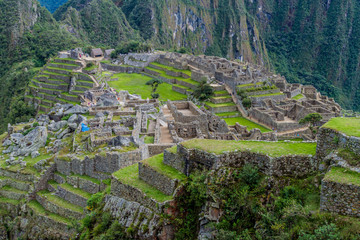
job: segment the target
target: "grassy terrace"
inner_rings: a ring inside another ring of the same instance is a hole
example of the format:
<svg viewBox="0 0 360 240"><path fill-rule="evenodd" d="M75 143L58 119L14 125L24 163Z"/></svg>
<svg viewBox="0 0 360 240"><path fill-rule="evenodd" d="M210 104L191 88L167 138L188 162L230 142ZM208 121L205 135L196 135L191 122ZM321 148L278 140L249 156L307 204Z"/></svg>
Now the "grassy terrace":
<svg viewBox="0 0 360 240"><path fill-rule="evenodd" d="M235 112L229 112L217 113L214 115L220 116L218 117L223 117L235 115L240 114L238 111L233 111Z"/></svg>
<svg viewBox="0 0 360 240"><path fill-rule="evenodd" d="M236 104L232 102L217 104L216 104L209 102L205 102L206 105L213 108L225 107L230 106L235 106Z"/></svg>
<svg viewBox="0 0 360 240"><path fill-rule="evenodd" d="M148 69L159 73L160 75L161 76L165 78L171 79L175 79L185 82L195 85L195 86L199 84L199 83L191 79L187 79L182 77L176 77L168 75L167 75L165 71L159 70L154 68L148 67L146 68Z"/></svg>
<svg viewBox="0 0 360 240"><path fill-rule="evenodd" d="M332 167L330 171L325 175L324 180L341 183L346 184L351 184L355 185L360 186L360 173L349 170L344 168L338 167Z"/></svg>
<svg viewBox="0 0 360 240"><path fill-rule="evenodd" d="M235 150L242 151L248 151L258 153L266 154L270 156L275 157L290 155L315 155L316 151L316 143L289 142L273 142L251 141L224 141L220 140L198 139L195 139L180 143L185 147L189 149L200 149L210 153L221 154L224 152L235 151Z"/></svg>
<svg viewBox="0 0 360 240"><path fill-rule="evenodd" d="M63 217L48 211L45 209L43 207L40 203L35 200L33 200L29 202L28 205L35 213L39 215L46 216L58 222L62 222L66 224L70 224L72 222L68 219Z"/></svg>
<svg viewBox="0 0 360 240"><path fill-rule="evenodd" d="M243 117L236 117L234 118L224 118L225 122L230 126L234 126L236 123L237 121L240 125L245 126L246 126L249 131L255 128L261 129L259 130L264 133L269 132L271 132L271 130L261 125L251 121Z"/></svg>
<svg viewBox="0 0 360 240"><path fill-rule="evenodd" d="M165 195L165 194L158 190L154 187L148 184L144 181L140 179L139 180L138 169L138 164L135 164L122 169L121 169L113 174L113 176L119 180L124 184L126 184L134 187L139 189L149 197L153 198L157 201L162 202L173 199L172 198L172 196Z"/></svg>
<svg viewBox="0 0 360 240"><path fill-rule="evenodd" d="M238 85L236 86L240 88L246 87L250 87L257 86L264 84L261 82L259 82L255 84L253 83Z"/></svg>
<svg viewBox="0 0 360 240"><path fill-rule="evenodd" d="M281 93L272 93L268 94L254 95L248 96L251 97L262 97L273 96L284 95L284 94L280 92Z"/></svg>
<svg viewBox="0 0 360 240"><path fill-rule="evenodd" d="M299 94L295 96L291 99L298 100L304 98L304 95L303 94Z"/></svg>
<svg viewBox="0 0 360 240"><path fill-rule="evenodd" d="M360 137L360 118L333 118L329 121L324 125L323 124L323 128L328 128L336 130L350 136Z"/></svg>
<svg viewBox="0 0 360 240"><path fill-rule="evenodd" d="M165 154L161 153L163 154L156 155L152 157L142 161L143 163L144 164L149 166L153 169L171 179L177 179L181 180L181 181L186 179L186 176L177 170L163 163L163 155Z"/></svg>
<svg viewBox="0 0 360 240"><path fill-rule="evenodd" d="M128 93L135 94L139 94L144 99L151 98L151 87L145 83L153 78L139 74L135 74L119 73L114 75L112 78L118 78L118 81L109 81L108 84L113 88L117 90L126 90L130 92ZM186 95L178 93L172 90L172 84L164 83L159 86L157 91L160 95L160 100L165 101L169 99L173 101L186 99Z"/></svg>
<svg viewBox="0 0 360 240"><path fill-rule="evenodd" d="M161 64L156 62L152 62L151 64L165 69L175 72L181 72L185 74L186 74L191 77L191 71L189 70L185 70L177 69L173 67Z"/></svg>
<svg viewBox="0 0 360 240"><path fill-rule="evenodd" d="M72 204L62 198L56 196L47 190L43 190L36 193L41 197L45 197L48 201L52 202L61 207L69 209L75 212L82 213L83 213L83 208L77 205Z"/></svg>

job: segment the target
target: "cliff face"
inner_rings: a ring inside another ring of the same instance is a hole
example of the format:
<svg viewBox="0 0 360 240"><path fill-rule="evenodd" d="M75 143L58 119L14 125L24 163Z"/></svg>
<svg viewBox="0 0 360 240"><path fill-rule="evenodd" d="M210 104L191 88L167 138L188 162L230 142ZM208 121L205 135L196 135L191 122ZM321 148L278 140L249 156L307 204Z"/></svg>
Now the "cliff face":
<svg viewBox="0 0 360 240"><path fill-rule="evenodd" d="M149 39L158 46L169 48L179 48L184 47L196 54L206 53L210 55L217 55L235 59L242 59L250 62L267 65L268 59L266 49L262 38L260 37L258 28L255 19L248 15L244 1L227 0L223 1L212 0L198 1L184 1L174 0L166 1L162 0L150 1L143 1L133 0L124 2L117 4L121 7L130 23L134 28L139 30L143 38Z"/></svg>

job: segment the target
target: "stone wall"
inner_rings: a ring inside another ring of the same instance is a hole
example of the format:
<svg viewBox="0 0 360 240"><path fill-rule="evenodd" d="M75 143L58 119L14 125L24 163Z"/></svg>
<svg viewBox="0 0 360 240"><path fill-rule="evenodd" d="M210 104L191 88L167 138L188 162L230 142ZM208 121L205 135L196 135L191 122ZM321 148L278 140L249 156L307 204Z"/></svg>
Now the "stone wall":
<svg viewBox="0 0 360 240"><path fill-rule="evenodd" d="M332 150L335 150L339 148L348 149L358 155L360 155L360 138L358 137L348 136L342 133L332 129L326 128L320 128L318 132L317 140L318 138L317 147L317 156L321 159L322 159L328 155Z"/></svg>
<svg viewBox="0 0 360 240"><path fill-rule="evenodd" d="M117 72L122 73L140 73L142 72L142 68L140 67L131 67L119 65L115 65L103 63L101 63L102 68L105 70Z"/></svg>
<svg viewBox="0 0 360 240"><path fill-rule="evenodd" d="M171 152L167 150L164 150L164 154L163 163L174 168L183 173L186 174L186 166L185 161L183 157L176 153Z"/></svg>
<svg viewBox="0 0 360 240"><path fill-rule="evenodd" d="M148 144L147 147L148 147L149 155L150 157L164 152L165 149L170 148L175 144Z"/></svg>
<svg viewBox="0 0 360 240"><path fill-rule="evenodd" d="M123 227L128 228L132 227L133 230L136 230L135 234L141 239L157 239L158 233L159 228L161 228L160 221L160 216L154 213L151 209L147 208L136 202L126 200L122 198L115 196L109 195L105 195L105 201L104 211L109 211L112 216L117 220L122 223Z"/></svg>
<svg viewBox="0 0 360 240"><path fill-rule="evenodd" d="M263 154L245 151L241 152L239 151L229 152L218 155L197 149L187 149L180 144L178 146L178 154L184 159L178 163L173 165L180 165L185 163L185 172L188 176L193 171L197 169L216 169L220 167L228 167L241 168L246 164L250 164L258 167L260 171L265 174L279 177L283 176L294 177L304 177L317 171L318 169L319 162L315 156L306 156L292 155L277 157L273 157ZM166 162L170 162L167 159Z"/></svg>
<svg viewBox="0 0 360 240"><path fill-rule="evenodd" d="M153 199L149 197L140 190L132 186L122 183L120 180L113 178L111 184L111 194L118 197L123 198L129 201L133 201L138 203L158 213L161 213L165 203L160 203Z"/></svg>
<svg viewBox="0 0 360 240"><path fill-rule="evenodd" d="M150 185L156 188L160 191L167 195L172 195L174 192L179 183L180 182L176 179L172 179L164 175L153 169L145 163L139 162L139 178L141 179Z"/></svg>
<svg viewBox="0 0 360 240"><path fill-rule="evenodd" d="M34 193L29 194L29 198L34 199L35 199L36 192L47 189L48 187L48 181L54 178L54 173L56 169L56 164L53 164L49 167L48 167L37 182L35 182L35 188L33 192Z"/></svg>
<svg viewBox="0 0 360 240"><path fill-rule="evenodd" d="M356 217L360 217L360 186L350 184L346 184L324 180L322 182L321 191L320 206L320 210L339 214L343 215L347 215Z"/></svg>
<svg viewBox="0 0 360 240"><path fill-rule="evenodd" d="M104 155L95 155L95 157L91 158L87 156L82 160L75 158L71 159L66 159L56 158L55 160L57 171L63 174L68 176L73 173L81 175L87 175L94 178L101 179L106 179L110 178L110 174L120 169L125 167L136 163L140 161L146 157L144 152L142 148L133 151L121 153L117 152L108 152Z"/></svg>

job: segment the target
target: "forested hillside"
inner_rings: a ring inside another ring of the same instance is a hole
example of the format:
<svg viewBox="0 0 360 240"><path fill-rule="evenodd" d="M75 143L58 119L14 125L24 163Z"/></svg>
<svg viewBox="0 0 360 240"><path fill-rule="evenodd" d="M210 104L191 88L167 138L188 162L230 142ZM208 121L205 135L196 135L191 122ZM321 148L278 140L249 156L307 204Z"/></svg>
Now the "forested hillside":
<svg viewBox="0 0 360 240"><path fill-rule="evenodd" d="M23 101L24 93L31 78L36 71L36 67L40 67L44 65L48 57L60 50L79 45L79 41L73 37L67 32L59 28L59 26L52 16L45 8L41 8L38 2L34 0L8 0L6 1L0 1L0 9L2 10L0 20L0 86L0 102L2 103L0 107L0 132L4 131L8 122L12 123L26 120L33 115L33 109L27 107Z"/></svg>

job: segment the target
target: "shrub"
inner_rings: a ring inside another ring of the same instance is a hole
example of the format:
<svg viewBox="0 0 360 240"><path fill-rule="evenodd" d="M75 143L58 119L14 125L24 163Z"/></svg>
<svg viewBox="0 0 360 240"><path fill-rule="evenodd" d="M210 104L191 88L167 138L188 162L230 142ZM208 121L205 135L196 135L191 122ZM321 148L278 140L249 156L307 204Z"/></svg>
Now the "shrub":
<svg viewBox="0 0 360 240"><path fill-rule="evenodd" d="M38 124L40 123L37 122L33 123L33 125L34 129L36 127L40 125Z"/></svg>
<svg viewBox="0 0 360 240"><path fill-rule="evenodd" d="M261 177L258 171L258 168L250 164L246 164L243 168L239 174L239 178L251 188L249 189L252 189L256 187L260 181L261 179Z"/></svg>
<svg viewBox="0 0 360 240"><path fill-rule="evenodd" d="M243 106L247 109L251 108L252 104L251 99L247 98L244 98L242 101Z"/></svg>
<svg viewBox="0 0 360 240"><path fill-rule="evenodd" d="M340 239L340 234L335 224L327 224L322 226L321 226L315 230L313 234L307 234L303 232L300 233L300 235L299 240L336 240Z"/></svg>
<svg viewBox="0 0 360 240"><path fill-rule="evenodd" d="M193 94L194 97L201 101L204 101L208 99L214 95L214 91L212 87L207 83L206 78L203 78L201 82L194 91Z"/></svg>
<svg viewBox="0 0 360 240"><path fill-rule="evenodd" d="M87 201L87 207L89 210L93 210L94 208L98 207L101 202L103 197L103 193L99 192L97 193L92 195Z"/></svg>
<svg viewBox="0 0 360 240"><path fill-rule="evenodd" d="M72 116L72 114L68 114L68 115L62 117L61 120L66 121Z"/></svg>

